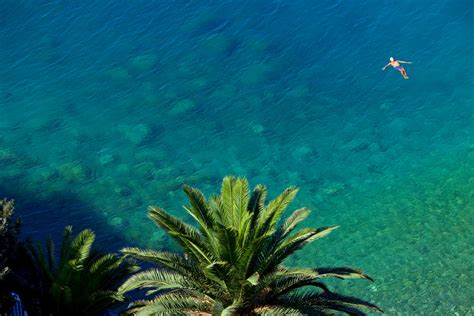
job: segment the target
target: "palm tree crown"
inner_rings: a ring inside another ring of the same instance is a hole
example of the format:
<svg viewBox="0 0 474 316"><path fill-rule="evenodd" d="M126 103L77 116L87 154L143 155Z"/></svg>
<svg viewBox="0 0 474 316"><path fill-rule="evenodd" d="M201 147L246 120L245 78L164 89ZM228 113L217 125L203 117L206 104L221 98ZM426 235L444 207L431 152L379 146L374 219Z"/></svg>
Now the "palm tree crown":
<svg viewBox="0 0 474 316"><path fill-rule="evenodd" d="M46 314L61 315L101 315L105 310L121 303L120 298L115 291L128 274L138 271L138 267L124 257L109 253L105 253L92 249L95 238L94 232L88 229L82 231L73 239L71 226L67 226L64 230L63 238L58 257L56 257L53 240L48 238L46 253L41 243L34 245L30 242L28 246L35 266L38 272L40 285L38 285L42 311Z"/></svg>
<svg viewBox="0 0 474 316"><path fill-rule="evenodd" d="M149 217L179 244L184 254L134 248L124 248L122 252L144 261L158 264L158 268L141 272L130 277L119 289L120 294L137 289L148 289L147 295L155 294L152 298L134 302L128 312L140 315L216 315L280 315L284 314L301 315L331 315L335 310L355 315L363 314L358 308L366 308L378 312L383 312L374 305L353 297L344 296L331 291L319 280L324 277L372 279L360 271L346 267L313 269L305 268L286 268L281 264L289 256L309 243L328 234L338 227L332 226L316 229L307 228L294 232L296 226L309 215L307 207L296 210L283 223L279 221L284 211L294 198L298 190L294 187L287 188L278 197L266 204L267 189L262 185L257 185L251 194L246 178L224 177L220 196L213 196L207 201L199 190L184 185L190 206L184 208L197 222L197 227L188 224L169 214L159 207L150 207Z"/></svg>

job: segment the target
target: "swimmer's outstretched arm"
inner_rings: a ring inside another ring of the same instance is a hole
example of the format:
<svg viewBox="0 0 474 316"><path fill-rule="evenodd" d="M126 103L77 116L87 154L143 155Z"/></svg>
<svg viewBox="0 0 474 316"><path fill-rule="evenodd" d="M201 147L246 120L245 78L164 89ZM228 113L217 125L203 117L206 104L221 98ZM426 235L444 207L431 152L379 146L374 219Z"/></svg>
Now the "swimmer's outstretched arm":
<svg viewBox="0 0 474 316"><path fill-rule="evenodd" d="M410 64L412 64L412 62L406 61L404 61L398 60L399 63Z"/></svg>
<svg viewBox="0 0 474 316"><path fill-rule="evenodd" d="M389 63L383 67L382 70L385 70L389 65L390 67L390 63Z"/></svg>

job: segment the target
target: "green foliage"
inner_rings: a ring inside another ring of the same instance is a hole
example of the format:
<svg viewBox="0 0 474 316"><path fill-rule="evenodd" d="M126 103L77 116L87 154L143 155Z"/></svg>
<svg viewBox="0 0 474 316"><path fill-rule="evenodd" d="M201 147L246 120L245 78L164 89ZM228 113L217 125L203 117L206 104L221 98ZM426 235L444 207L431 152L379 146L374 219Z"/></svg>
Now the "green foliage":
<svg viewBox="0 0 474 316"><path fill-rule="evenodd" d="M122 256L118 256L114 254L104 254L92 249L95 238L95 234L91 230L85 229L76 236L72 237L72 226L67 226L64 231L63 238L57 258L53 241L50 237L46 244L46 250L40 242L35 245L30 241L28 247L39 276L39 284L41 309L44 314L63 315L99 315L107 309L115 306L120 303L120 298L116 292L118 285L122 283L125 277L131 273L137 271L137 267L131 262Z"/></svg>
<svg viewBox="0 0 474 316"><path fill-rule="evenodd" d="M332 226L316 229L307 228L294 232L296 226L308 216L310 210L303 208L295 211L280 224L282 214L295 197L298 190L293 187L287 189L275 199L266 204L267 189L259 184L251 194L246 178L225 177L223 181L220 196L213 196L207 201L200 191L188 186L183 187L190 204L184 209L196 220L196 227L186 223L157 207L150 207L149 217L182 247L183 253L173 253L135 248L123 248L123 253L143 261L158 264L158 268L141 272L130 277L118 290L122 294L138 289L148 289L147 295L154 295L149 299L134 302L128 312L143 315L211 314L230 315L271 315L294 314L332 315L334 311L343 312L352 315L362 315L360 308L383 312L374 305L356 298L340 295L330 291L321 279L326 277L366 279L371 280L368 276L357 270L349 268L330 268L308 269L285 268L282 264L285 259L309 243L326 235L338 227Z"/></svg>
<svg viewBox="0 0 474 316"><path fill-rule="evenodd" d="M0 200L0 314L8 312L10 307L9 300L10 297L9 292L14 289L15 277L15 273L14 268L18 267L18 258L22 245L18 238L21 223L19 219L13 220L14 208L14 203L10 200L2 199L4 200Z"/></svg>
<svg viewBox="0 0 474 316"><path fill-rule="evenodd" d="M9 201L5 199L0 200L0 280L4 278L10 268L8 266L9 257L12 253L16 252L17 240L17 236L19 232L20 226L20 222L13 223L13 218L12 220L14 206L13 201Z"/></svg>

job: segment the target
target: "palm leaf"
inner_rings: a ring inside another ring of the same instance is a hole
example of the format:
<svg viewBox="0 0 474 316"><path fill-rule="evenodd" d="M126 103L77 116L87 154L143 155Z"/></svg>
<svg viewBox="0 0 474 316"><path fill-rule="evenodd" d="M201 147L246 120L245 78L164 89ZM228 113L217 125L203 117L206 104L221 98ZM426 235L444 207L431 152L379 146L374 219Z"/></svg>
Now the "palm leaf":
<svg viewBox="0 0 474 316"><path fill-rule="evenodd" d="M299 316L303 316L308 314L302 312L296 308L279 306L280 305L272 305L268 305L260 306L256 308L252 311L258 315L267 316L279 316L284 315Z"/></svg>
<svg viewBox="0 0 474 316"><path fill-rule="evenodd" d="M185 208L190 215L194 217L201 227L206 231L208 231L207 229L213 227L215 220L212 215L211 211L208 206L205 199L204 195L198 190L189 186L185 185L184 184L183 189L188 198L192 208Z"/></svg>
<svg viewBox="0 0 474 316"><path fill-rule="evenodd" d="M277 221L282 213L293 200L299 190L295 187L289 187L276 198L270 202L268 206L266 207L258 220L258 235L264 234L268 231L274 229Z"/></svg>
<svg viewBox="0 0 474 316"><path fill-rule="evenodd" d="M89 256L92 244L94 243L95 237L94 232L88 229L84 229L86 230L81 231L71 243L69 252L71 256L69 262L73 269L78 270L82 270L84 266L84 262Z"/></svg>
<svg viewBox="0 0 474 316"><path fill-rule="evenodd" d="M238 232L234 228L230 227L222 227L217 231L215 231L216 237L218 239L220 248L217 254L219 260L227 262L232 265L235 265L238 259L238 254L239 250L237 246L238 244Z"/></svg>
<svg viewBox="0 0 474 316"><path fill-rule="evenodd" d="M255 229L262 212L264 211L265 204L265 200L267 195L267 191L265 186L261 185L257 185L252 193L251 197L250 197L247 209L252 214L249 232L253 237L256 233L256 229Z"/></svg>
<svg viewBox="0 0 474 316"><path fill-rule="evenodd" d="M183 256L179 254L172 253L152 250L148 249L142 249L133 247L122 248L121 252L126 255L132 256L140 260L151 263L159 264L183 274L188 274L193 268L193 263L188 260Z"/></svg>
<svg viewBox="0 0 474 316"><path fill-rule="evenodd" d="M111 290L96 290L88 295L87 300L83 302L81 308L83 311L82 315L97 315L97 311L104 311L113 306L119 303L122 299L115 291Z"/></svg>
<svg viewBox="0 0 474 316"><path fill-rule="evenodd" d="M52 282L50 281L54 279L54 270L52 270L48 268L48 264L46 262L45 255L42 244L39 242L37 242L36 247L33 245L33 241L32 240L28 240L27 244L27 248L29 251L32 257L34 264L38 267L39 271L44 277L47 282Z"/></svg>
<svg viewBox="0 0 474 316"><path fill-rule="evenodd" d="M287 296L276 298L271 302L266 302L262 304L258 304L254 309L259 315L277 315L275 312L279 310L285 310L291 315L332 315L325 312L323 307L313 305L305 299L305 294L296 293L290 298ZM286 315L285 313L280 315Z"/></svg>
<svg viewBox="0 0 474 316"><path fill-rule="evenodd" d="M47 256L48 266L50 271L53 271L55 266L54 242L53 242L52 238L48 238L47 243Z"/></svg>
<svg viewBox="0 0 474 316"><path fill-rule="evenodd" d="M89 268L87 269L89 281L86 286L90 293L94 293L98 290L102 289L115 288L117 285L117 281L122 279L129 275L129 273L136 272L139 268L124 257L119 257L114 254L105 254L93 261Z"/></svg>
<svg viewBox="0 0 474 316"><path fill-rule="evenodd" d="M356 308L355 309L363 308L368 309L372 311L380 313L385 313L375 305L360 299L331 292L323 292L316 295L308 295L307 300L314 304L316 304L320 306L324 306L328 308L339 310L334 307Z"/></svg>
<svg viewBox="0 0 474 316"><path fill-rule="evenodd" d="M313 280L309 279L299 279L299 281L296 277L296 279L290 280L286 279L283 284L277 284L276 283L274 291L275 289L274 297L285 295L293 291L293 290L300 289L304 287L315 287L323 291L324 292L330 292L329 288L323 283L321 282L317 282Z"/></svg>
<svg viewBox="0 0 474 316"><path fill-rule="evenodd" d="M372 278L365 274L361 271L356 269L345 267L341 267L333 268L330 267L326 268L318 268L313 270L318 274L318 278L325 277L335 277L341 279L367 279L373 282L374 281Z"/></svg>
<svg viewBox="0 0 474 316"><path fill-rule="evenodd" d="M240 228L242 224L246 222L245 216L247 213L247 208L249 200L249 184L245 178L237 178L234 188L234 194L233 206L235 214L236 220L234 228L235 227L239 232L243 232Z"/></svg>
<svg viewBox="0 0 474 316"><path fill-rule="evenodd" d="M150 208L149 216L156 224L166 230L170 236L174 238L184 249L195 257L199 261L203 260L209 263L213 261L211 254L204 243L200 234L193 226L187 224L175 217L170 215L160 208L154 207Z"/></svg>
<svg viewBox="0 0 474 316"><path fill-rule="evenodd" d="M309 243L317 239L321 238L325 236L338 227L339 226L330 226L326 227L317 229L302 229L297 233L289 237L277 247L275 251L266 259L262 266L264 267L261 271L262 275L272 271L282 262L289 256Z"/></svg>
<svg viewBox="0 0 474 316"><path fill-rule="evenodd" d="M72 300L72 293L70 287L64 284L56 282L53 282L50 288L49 293L54 299L56 302L60 302L65 305L70 304Z"/></svg>
<svg viewBox="0 0 474 316"><path fill-rule="evenodd" d="M72 226L66 226L63 232L63 238L61 243L60 252L60 256L59 265L61 265L69 259L69 253L71 249L71 245L72 239L71 240L72 232Z"/></svg>
<svg viewBox="0 0 474 316"><path fill-rule="evenodd" d="M132 303L131 308L127 310L127 314L140 315L146 316L153 315L189 315L192 313L212 313L214 305L212 300L204 296L199 296L197 297L192 295L181 293L165 293L155 297L153 300L143 300Z"/></svg>
<svg viewBox="0 0 474 316"><path fill-rule="evenodd" d="M282 226L281 231L282 231L280 239L283 239L287 237L299 223L303 221L309 215L310 211L308 208L302 208L293 212L291 216L287 218L283 225Z"/></svg>
<svg viewBox="0 0 474 316"><path fill-rule="evenodd" d="M234 226L237 221L237 216L236 211L234 205L234 187L237 181L236 178L227 176L223 180L221 190L221 199L223 207L226 213L223 218L224 222L221 223L225 226Z"/></svg>
<svg viewBox="0 0 474 316"><path fill-rule="evenodd" d="M132 276L127 280L119 287L118 292L122 294L136 289L155 288L159 290L186 289L194 289L194 283L184 276L178 273L172 271L161 269L152 269L146 271L140 272Z"/></svg>
<svg viewBox="0 0 474 316"><path fill-rule="evenodd" d="M209 199L208 204L210 211L216 219L215 222L223 224L229 222L230 220L228 217L228 213L224 208L220 195L212 195Z"/></svg>

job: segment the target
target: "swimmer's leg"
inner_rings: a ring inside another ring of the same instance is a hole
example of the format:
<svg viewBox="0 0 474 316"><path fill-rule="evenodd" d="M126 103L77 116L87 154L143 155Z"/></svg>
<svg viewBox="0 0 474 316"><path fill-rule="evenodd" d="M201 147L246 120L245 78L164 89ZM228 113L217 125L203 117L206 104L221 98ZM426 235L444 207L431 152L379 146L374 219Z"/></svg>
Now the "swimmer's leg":
<svg viewBox="0 0 474 316"><path fill-rule="evenodd" d="M404 79L409 79L408 75L407 74L405 69L403 69L402 68L401 73Z"/></svg>

